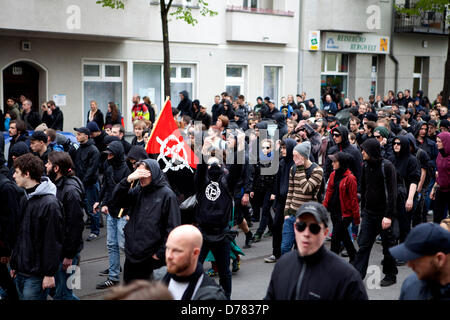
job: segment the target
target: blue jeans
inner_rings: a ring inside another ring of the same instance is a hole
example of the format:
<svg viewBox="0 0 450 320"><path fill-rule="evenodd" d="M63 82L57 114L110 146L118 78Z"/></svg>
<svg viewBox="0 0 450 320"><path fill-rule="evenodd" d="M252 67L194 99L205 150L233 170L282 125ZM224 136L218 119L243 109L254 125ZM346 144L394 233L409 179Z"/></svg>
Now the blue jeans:
<svg viewBox="0 0 450 320"><path fill-rule="evenodd" d="M203 264L210 249L214 257L217 265L219 276L219 282L222 287L223 288L228 299L230 299L231 295L232 283L232 274L230 268L230 256L231 246L230 241L227 237L221 241L214 242L203 241L203 243L199 257L199 261Z"/></svg>
<svg viewBox="0 0 450 320"><path fill-rule="evenodd" d="M20 301L21 300L47 300L48 290L42 288L43 277L30 276L26 276L18 273L15 279L16 286Z"/></svg>
<svg viewBox="0 0 450 320"><path fill-rule="evenodd" d="M84 186L85 188L86 197L85 200L88 212L88 214L91 218L91 233L98 235L99 235L100 231L100 211L94 212L93 211L93 206L95 202L98 202L99 198L99 191L100 187L98 182L97 181L94 185L90 186Z"/></svg>
<svg viewBox="0 0 450 320"><path fill-rule="evenodd" d="M290 215L289 218L285 219L284 221L282 234L281 255L290 252L292 248L295 241L295 239L294 224L296 220L295 216Z"/></svg>
<svg viewBox="0 0 450 320"><path fill-rule="evenodd" d="M107 246L109 258L109 279L115 281L120 281L120 249L124 250L125 241L124 234L123 230L127 222L127 221L124 217L120 218L115 218L110 215L107 215Z"/></svg>
<svg viewBox="0 0 450 320"><path fill-rule="evenodd" d="M57 272L55 275L55 293L53 297L54 300L79 300L79 298L73 294L73 290L68 288L67 283L68 278L75 273L75 269L68 273L68 270L63 270L62 267L62 263L61 263ZM79 253L72 259L72 265L74 266L78 265L80 255Z"/></svg>

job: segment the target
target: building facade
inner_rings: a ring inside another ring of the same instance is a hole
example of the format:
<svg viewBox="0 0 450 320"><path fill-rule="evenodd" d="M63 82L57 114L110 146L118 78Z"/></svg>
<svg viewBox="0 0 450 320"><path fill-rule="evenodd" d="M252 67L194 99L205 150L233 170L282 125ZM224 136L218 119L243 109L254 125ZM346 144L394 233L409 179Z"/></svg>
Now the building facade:
<svg viewBox="0 0 450 320"><path fill-rule="evenodd" d="M174 1L174 9L180 5L190 5L199 23L193 27L173 18L169 21L171 60L171 96L173 105L177 106L179 92L184 90L210 109L215 95L225 90L235 96L242 93L252 105L258 96L269 96L279 102L282 96L304 92L318 102L327 86L350 98L367 97L371 93L383 95L389 90L420 89L433 100L442 88L447 48L447 30L437 16L409 20L395 13L392 0L247 0L209 1L210 8L219 14L213 17L201 17L195 0ZM165 100L163 96L163 55L159 1L128 0L124 10L115 10L102 7L91 0L38 1L34 0L6 0L0 2L0 11L6 13L0 21L0 100L4 105L7 98L25 94L37 105L54 98L65 114L64 130L70 131L75 127L85 124L90 100L96 100L105 115L108 101L116 102L124 116L127 131L131 131L131 99L135 93L148 96L160 109Z"/></svg>

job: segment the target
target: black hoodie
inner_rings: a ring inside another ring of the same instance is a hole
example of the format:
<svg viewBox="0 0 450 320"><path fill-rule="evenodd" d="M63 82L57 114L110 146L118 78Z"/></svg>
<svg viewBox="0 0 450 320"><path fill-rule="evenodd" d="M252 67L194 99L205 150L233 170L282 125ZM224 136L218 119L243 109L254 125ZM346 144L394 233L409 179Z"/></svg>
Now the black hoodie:
<svg viewBox="0 0 450 320"><path fill-rule="evenodd" d="M401 146L400 153L394 153L394 157L391 159L397 171L398 178L402 178L405 184L407 195L408 196L409 192L409 188L412 183L417 185L419 182L421 174L419 160L411 153L410 148L411 143L407 136L397 136L394 141L399 138Z"/></svg>
<svg viewBox="0 0 450 320"><path fill-rule="evenodd" d="M282 196L286 197L288 193L289 185L290 169L294 164L293 155L293 151L297 143L294 139L287 138L284 141L286 145L286 157L281 158L278 172L277 183L277 197Z"/></svg>
<svg viewBox="0 0 450 320"><path fill-rule="evenodd" d="M86 143L81 144L77 150L75 155L75 159L74 163L76 175L78 176L85 186L91 186L98 182L99 163L100 159L100 153L95 145L93 140L89 139Z"/></svg>
<svg viewBox="0 0 450 320"><path fill-rule="evenodd" d="M328 151L324 166L324 175L325 181L327 181L332 171L332 160L327 156L341 151L348 153L352 157L352 161L349 168L357 180L358 186L358 194L360 191L361 183L362 157L360 152L357 148L350 144L348 137L349 132L347 128L343 126L338 126L332 130L332 134L335 131L339 132L342 138L342 143L332 146Z"/></svg>
<svg viewBox="0 0 450 320"><path fill-rule="evenodd" d="M274 113L272 117L276 122L277 124L277 128L279 132L279 136L280 138L287 134L288 132L285 115L283 113L279 112L280 113Z"/></svg>
<svg viewBox="0 0 450 320"><path fill-rule="evenodd" d="M113 217L118 217L121 208L115 207L112 201L112 194L116 185L124 178L128 177L131 172L126 164L124 157L124 150L121 142L116 141L110 143L105 151L109 151L115 156L110 160L108 160L108 165L104 173L102 186L99 197L100 207L104 206L108 207L109 214ZM124 216L128 213L125 210L122 216Z"/></svg>
<svg viewBox="0 0 450 320"><path fill-rule="evenodd" d="M180 112L180 116L187 115L191 117L192 119L193 113L192 106L192 102L189 98L189 95L187 91L185 90L180 92L184 97L184 99L180 101L177 107L177 108Z"/></svg>
<svg viewBox="0 0 450 320"><path fill-rule="evenodd" d="M393 165L390 161L382 158L381 153L381 148L379 142L375 139L369 139L361 145L361 149L367 153L370 159L365 162L362 169L361 184L361 212L365 212L370 215L381 216L391 218L396 215L397 189L397 183L395 167ZM384 162L384 170L385 176L383 176L382 166L382 162ZM388 198L386 201L386 195L387 194Z"/></svg>
<svg viewBox="0 0 450 320"><path fill-rule="evenodd" d="M142 161L148 165L152 178L151 183L143 188L138 181L136 186L132 188L126 177L115 187L112 198L114 207L129 208L128 214L130 218L124 229L125 239L125 250L126 258L133 263L138 263L148 259L154 254L163 261L165 261L165 246L168 235L172 229L180 225L180 212L176 197L173 191L171 190L157 161L152 159L146 159Z"/></svg>

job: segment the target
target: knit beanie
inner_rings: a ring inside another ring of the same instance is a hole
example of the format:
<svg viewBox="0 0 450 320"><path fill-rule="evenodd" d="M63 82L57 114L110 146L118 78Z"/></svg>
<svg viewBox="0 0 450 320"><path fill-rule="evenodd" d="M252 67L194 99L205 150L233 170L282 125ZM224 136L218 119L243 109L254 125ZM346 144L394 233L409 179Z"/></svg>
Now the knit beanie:
<svg viewBox="0 0 450 320"><path fill-rule="evenodd" d="M311 145L309 141L304 141L296 146L294 149L297 152L302 156L307 159L309 159L311 149Z"/></svg>
<svg viewBox="0 0 450 320"><path fill-rule="evenodd" d="M383 126L379 126L375 128L374 132L379 132L382 137L384 138L388 138L389 136L389 132L387 128Z"/></svg>

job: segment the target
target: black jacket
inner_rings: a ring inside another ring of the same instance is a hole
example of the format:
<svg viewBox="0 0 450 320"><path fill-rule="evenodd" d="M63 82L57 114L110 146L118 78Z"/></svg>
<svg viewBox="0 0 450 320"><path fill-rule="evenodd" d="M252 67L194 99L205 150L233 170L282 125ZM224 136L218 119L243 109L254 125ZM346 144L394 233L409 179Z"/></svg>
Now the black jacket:
<svg viewBox="0 0 450 320"><path fill-rule="evenodd" d="M103 129L98 137L93 138L95 146L96 146L100 153L101 153L106 150L107 145L106 144L104 141L104 139L107 135L107 134Z"/></svg>
<svg viewBox="0 0 450 320"><path fill-rule="evenodd" d="M397 171L397 179L403 179L406 189L407 197L409 193L409 188L412 183L418 185L420 178L421 174L419 162L415 155L411 154L410 145L416 141L412 136L409 140L407 136L398 136L401 146L400 152L395 154L391 160L395 167Z"/></svg>
<svg viewBox="0 0 450 320"><path fill-rule="evenodd" d="M293 151L297 143L294 139L289 138L284 140L286 144L286 157L281 158L279 168L277 175L277 188L276 200L280 196L287 197L289 187L290 169L294 164L293 155Z"/></svg>
<svg viewBox="0 0 450 320"><path fill-rule="evenodd" d="M27 114L23 113L21 116L22 120L26 123L27 130L33 130L39 125L42 123L41 118L38 112L34 111L31 111Z"/></svg>
<svg viewBox="0 0 450 320"><path fill-rule="evenodd" d="M83 247L83 241L82 236L84 228L84 223L83 219L85 211L84 207L85 191L82 183L77 177L63 176L55 182L57 190L56 196L63 206L64 210L64 240L62 252L62 258L73 259L77 253L81 251Z"/></svg>
<svg viewBox="0 0 450 320"><path fill-rule="evenodd" d="M192 102L189 98L189 96L188 92L184 90L185 91L179 92L184 95L184 99L180 101L177 107L177 108L180 112L180 116L187 115L191 117L192 118L193 113L192 106Z"/></svg>
<svg viewBox="0 0 450 320"><path fill-rule="evenodd" d="M52 115L48 115L48 113L44 112L42 116L42 122L46 124L48 128L53 128L51 129L63 131L63 123L64 119L63 118L63 114L59 107L56 106L55 110L52 111Z"/></svg>
<svg viewBox="0 0 450 320"><path fill-rule="evenodd" d="M128 214L130 218L124 229L125 239L125 253L127 258L133 263L138 263L149 258L154 254L163 261L165 260L165 246L168 235L172 229L178 226L181 220L179 207L175 195L168 185L165 179L157 161L150 159L146 159L145 162L149 165L152 177L150 185L143 187L139 184L131 189L126 177L115 187L113 195L113 205L117 207L129 209Z"/></svg>
<svg viewBox="0 0 450 320"><path fill-rule="evenodd" d="M121 141L122 145L123 146L125 155L127 155L130 150L132 146L129 142L125 140L125 137L123 137Z"/></svg>
<svg viewBox="0 0 450 320"><path fill-rule="evenodd" d="M95 114L93 120L95 122L96 122L100 130L102 130L104 126L104 116L102 112L98 109ZM90 116L91 110L89 110L87 115L87 119L86 124L89 122L89 118Z"/></svg>
<svg viewBox="0 0 450 320"><path fill-rule="evenodd" d="M218 104L214 104L211 109L212 119L212 124L215 124L219 115L219 111L222 105L220 103Z"/></svg>
<svg viewBox="0 0 450 320"><path fill-rule="evenodd" d="M8 179L8 169L4 167L0 167L0 202L4 206L4 210L0 210L0 257L10 256L13 246L14 248L16 232L15 228L18 227L17 219L19 215L19 204L21 196L24 192L23 189L19 188L15 183Z"/></svg>
<svg viewBox="0 0 450 320"><path fill-rule="evenodd" d="M74 164L76 173L85 186L91 186L98 182L98 170L100 158L100 154L97 148L96 148L92 139L90 139L85 143L80 145L77 151L76 151Z"/></svg>
<svg viewBox="0 0 450 320"><path fill-rule="evenodd" d="M354 267L340 257L323 246L317 252L310 256L305 257L301 257L297 251L292 251L282 256L275 266L270 281L265 300L368 300L366 290L359 274Z"/></svg>
<svg viewBox="0 0 450 320"><path fill-rule="evenodd" d="M273 118L276 122L277 124L277 128L279 132L279 136L280 138L287 134L288 132L285 115L281 112L273 114Z"/></svg>
<svg viewBox="0 0 450 320"><path fill-rule="evenodd" d="M3 166L5 163L6 162L4 152L5 144L5 140L3 135L4 134L0 135L0 166Z"/></svg>
<svg viewBox="0 0 450 320"><path fill-rule="evenodd" d="M59 267L63 245L64 229L63 206L56 197L56 187L47 177L43 177L40 183L34 192L21 198L19 210L19 225L17 239L15 246L12 252L10 265L12 269L19 273L40 277L49 276L54 276Z"/></svg>
<svg viewBox="0 0 450 320"><path fill-rule="evenodd" d="M348 135L349 133L347 128L343 126L339 126L332 130L332 132L337 131L341 134L342 140L340 144L335 145L329 149L325 160L324 169L324 175L325 181L327 181L332 171L332 161L328 156L341 151L350 154L352 157L352 161L349 168L356 178L358 186L358 193L360 192L361 184L361 180L362 162L363 162L361 153L358 149L351 145L348 139Z"/></svg>
<svg viewBox="0 0 450 320"><path fill-rule="evenodd" d="M115 206L112 200L112 196L115 186L122 180L127 177L131 173L124 159L124 150L121 143L117 141L110 143L107 148L109 150L114 154L114 158L108 161L108 165L103 176L103 181L99 197L100 207L104 206L108 207L109 214L113 217L118 217L121 208ZM122 216L127 215L127 212L124 212Z"/></svg>

